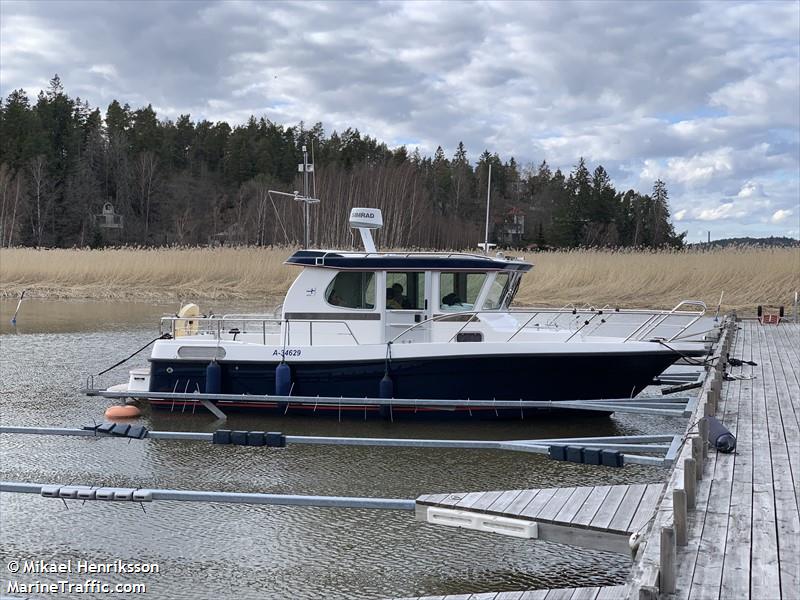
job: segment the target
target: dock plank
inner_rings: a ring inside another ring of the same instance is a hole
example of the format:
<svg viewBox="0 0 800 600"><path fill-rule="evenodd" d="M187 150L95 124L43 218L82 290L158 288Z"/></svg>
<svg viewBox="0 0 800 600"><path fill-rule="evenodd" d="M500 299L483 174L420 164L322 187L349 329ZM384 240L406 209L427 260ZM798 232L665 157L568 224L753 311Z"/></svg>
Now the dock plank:
<svg viewBox="0 0 800 600"><path fill-rule="evenodd" d="M636 484L628 487L622 501L608 526L610 530L621 532L628 532L630 524L634 517L643 496L647 488L647 484Z"/></svg>
<svg viewBox="0 0 800 600"><path fill-rule="evenodd" d="M567 503L566 502L555 517L556 521L567 523L571 523L585 502L593 492L595 487L585 487L577 488Z"/></svg>
<svg viewBox="0 0 800 600"><path fill-rule="evenodd" d="M611 489L611 486L594 486L590 495L584 503L576 515L572 518L571 522L575 525L579 525L588 526L596 514Z"/></svg>
<svg viewBox="0 0 800 600"><path fill-rule="evenodd" d="M445 500L448 496L448 494L430 494L428 495L420 496L417 500L417 502L434 505L439 503Z"/></svg>
<svg viewBox="0 0 800 600"><path fill-rule="evenodd" d="M604 586L606 587L601 587L596 599L597 600L619 600L624 597L624 594L626 590L626 586Z"/></svg>
<svg viewBox="0 0 800 600"><path fill-rule="evenodd" d="M662 482L657 484L648 484L639 506L636 511L628 527L628 531L632 533L637 532L651 520L655 513L659 498L663 492L665 486Z"/></svg>
<svg viewBox="0 0 800 600"><path fill-rule="evenodd" d="M750 595L755 598L777 598L780 594L780 573L778 567L777 535L771 453L772 437L770 432L766 439L761 439L753 445L753 510ZM753 418L754 428L759 431L768 430L767 398L768 381L764 374L764 361L769 358L763 348L764 338L767 333L762 325L751 325L754 341L752 347L754 359L758 364L754 371L759 375L753 387Z"/></svg>
<svg viewBox="0 0 800 600"><path fill-rule="evenodd" d="M753 428L752 406L753 402L752 380L741 380L738 384L737 450L734 459L734 470L728 521L728 533L723 564L720 597L734 597L742 594L743 590L749 591L750 583L751 538L752 520ZM741 359L744 357L743 347L748 340L749 328L743 328L738 336L734 356ZM746 364L737 369L742 375L751 376L754 368Z"/></svg>
<svg viewBox="0 0 800 600"><path fill-rule="evenodd" d="M616 512L624 498L629 486L612 486L612 487L590 523L589 526L596 529L607 530Z"/></svg>
<svg viewBox="0 0 800 600"><path fill-rule="evenodd" d="M570 600L596 600L599 593L600 589L599 587L583 587L581 588L576 588L573 592L569 599Z"/></svg>
<svg viewBox="0 0 800 600"><path fill-rule="evenodd" d="M545 600L571 600L572 596L574 592L574 589L562 588L564 589L550 589L545 597Z"/></svg>
<svg viewBox="0 0 800 600"><path fill-rule="evenodd" d="M483 497L487 492L469 492L460 500L455 504L455 508L462 509L466 509L471 507Z"/></svg>
<svg viewBox="0 0 800 600"><path fill-rule="evenodd" d="M524 509L538 494L542 490L538 489L530 489L528 490L524 490L506 507L505 511L507 515L512 517L519 516Z"/></svg>
<svg viewBox="0 0 800 600"><path fill-rule="evenodd" d="M488 492L485 492L479 500L472 505L472 510L477 510L484 511L500 497L504 493L501 491L492 491Z"/></svg>
<svg viewBox="0 0 800 600"><path fill-rule="evenodd" d="M577 488L571 487L573 488L559 488L556 493L552 496L550 500L535 516L536 520L549 521L554 521L556 516L558 513L576 492Z"/></svg>
<svg viewBox="0 0 800 600"><path fill-rule="evenodd" d="M546 589L542 590L526 591L519 600L545 600L549 590Z"/></svg>
<svg viewBox="0 0 800 600"><path fill-rule="evenodd" d="M539 491L539 492L524 508L518 515L530 518L534 518L549 501L559 488L547 488Z"/></svg>
<svg viewBox="0 0 800 600"><path fill-rule="evenodd" d="M523 493L523 490L507 490L489 506L487 510L490 512L497 512L501 513L505 512L508 508L519 495Z"/></svg>

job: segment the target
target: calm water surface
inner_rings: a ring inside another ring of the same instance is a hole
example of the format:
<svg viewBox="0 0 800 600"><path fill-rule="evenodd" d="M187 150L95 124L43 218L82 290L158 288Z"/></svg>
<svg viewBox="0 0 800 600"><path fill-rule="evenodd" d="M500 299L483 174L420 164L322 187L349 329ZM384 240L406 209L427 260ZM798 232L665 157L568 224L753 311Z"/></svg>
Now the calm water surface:
<svg viewBox="0 0 800 600"><path fill-rule="evenodd" d="M511 590L622 583L630 566L627 556L422 524L410 512L186 503L161 501L146 505L146 514L139 505L63 502L30 495L0 493L0 569L5 588L8 560L155 562L161 573L149 575L105 574L95 577L107 583L146 583L151 596L161 598L366 598ZM10 481L233 491L412 498L428 493L659 481L663 474L659 469L634 466L612 469L553 462L537 455L491 451L297 446L276 450L187 442L4 435L0 437L0 478ZM88 373L97 373L157 336L157 316L175 310L175 306L125 303L25 301L15 331L8 322L17 302L0 302L0 420L5 425L82 426L102 419L108 400L81 396L78 391ZM283 431L288 434L499 439L678 432L684 425L681 419L623 415L607 419L564 418L496 423L370 422L232 415L225 428ZM148 413L139 421L154 430L212 431L217 427L209 414ZM146 353L102 378L102 386L126 381L128 368L146 365ZM65 576L19 574L19 582L57 581ZM216 312L234 312L259 307L215 306Z"/></svg>

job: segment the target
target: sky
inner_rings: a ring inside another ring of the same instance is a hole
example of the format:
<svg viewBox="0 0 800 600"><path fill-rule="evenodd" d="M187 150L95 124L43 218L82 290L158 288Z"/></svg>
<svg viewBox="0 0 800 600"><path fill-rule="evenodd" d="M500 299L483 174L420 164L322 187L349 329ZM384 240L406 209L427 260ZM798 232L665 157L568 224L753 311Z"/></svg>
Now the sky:
<svg viewBox="0 0 800 600"><path fill-rule="evenodd" d="M327 132L353 127L394 147L404 144L431 156L439 144L450 157L462 140L473 160L485 149L525 166L547 161L553 169L572 170L582 155L591 168L603 164L617 188L649 192L658 177L667 183L674 226L692 241L738 236L800 235L800 1L717 2L669 1L611 2L211 2L93 2L0 2L0 95L22 87L33 97L58 72L67 92L104 109L113 98L136 108L150 103L163 119L189 113L192 118L243 124L251 114L287 125L322 122Z"/></svg>

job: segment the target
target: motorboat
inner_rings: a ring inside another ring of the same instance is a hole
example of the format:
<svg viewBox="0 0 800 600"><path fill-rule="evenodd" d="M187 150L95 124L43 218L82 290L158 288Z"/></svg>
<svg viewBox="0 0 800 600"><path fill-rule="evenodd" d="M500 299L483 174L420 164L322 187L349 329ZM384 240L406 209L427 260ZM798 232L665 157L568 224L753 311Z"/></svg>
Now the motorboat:
<svg viewBox="0 0 800 600"><path fill-rule="evenodd" d="M184 409L205 400L229 408L269 409L290 412L353 411L367 413L437 412L519 416L567 400L634 397L677 360L705 355L705 344L688 334L706 310L702 301L683 301L671 311L621 310L607 307L511 308L522 279L534 265L518 257L455 252L378 252L371 233L382 226L382 214L378 209L354 208L349 223L360 232L365 250L297 250L285 262L300 269L277 314L203 315L195 304L161 320L162 337L153 344L148 370L133 370L127 390L157 406Z"/></svg>

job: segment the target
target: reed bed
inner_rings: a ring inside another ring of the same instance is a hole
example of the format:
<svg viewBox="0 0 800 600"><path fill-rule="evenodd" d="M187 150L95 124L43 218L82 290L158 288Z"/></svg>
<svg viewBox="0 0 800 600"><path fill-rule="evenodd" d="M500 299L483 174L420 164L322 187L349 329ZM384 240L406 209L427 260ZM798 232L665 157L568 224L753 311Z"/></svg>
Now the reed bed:
<svg viewBox="0 0 800 600"><path fill-rule="evenodd" d="M694 250L674 251L581 250L527 254L526 259L536 265L524 280L515 304L555 306L576 305L670 308L683 299L701 299L714 308L724 290L723 309L752 312L756 305L790 305L796 290L800 289L800 249L730 248L705 251ZM13 248L0 250L0 297L15 297L24 289L33 297L68 298L180 300L189 298L208 299L257 299L284 294L296 275L298 269L282 264L292 248L172 248L150 249L123 248L98 250Z"/></svg>

